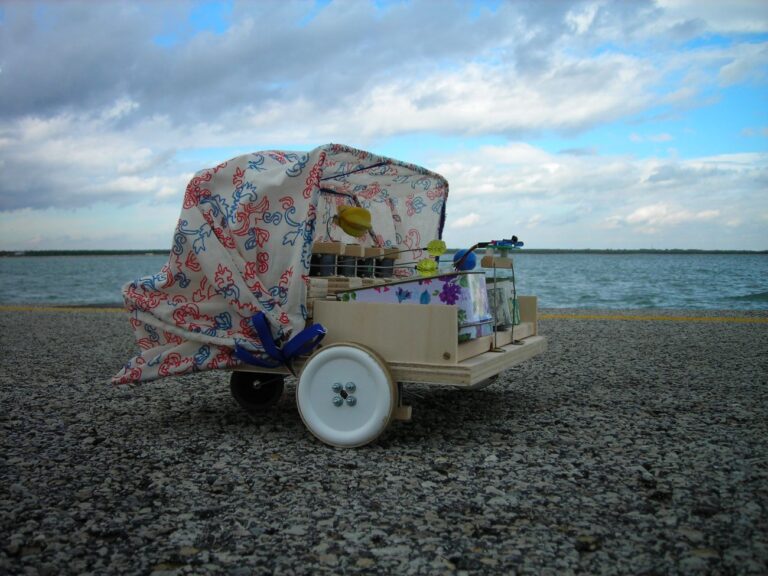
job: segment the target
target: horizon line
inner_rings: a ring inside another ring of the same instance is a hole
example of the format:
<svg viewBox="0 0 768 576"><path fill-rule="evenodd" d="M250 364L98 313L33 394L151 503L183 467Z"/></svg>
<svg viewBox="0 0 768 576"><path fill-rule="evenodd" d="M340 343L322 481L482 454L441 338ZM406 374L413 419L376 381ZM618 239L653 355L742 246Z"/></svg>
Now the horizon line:
<svg viewBox="0 0 768 576"><path fill-rule="evenodd" d="M522 249L513 249L513 253L549 254L560 253L620 253L624 254L635 253L660 254L768 254L768 249L759 250L741 249L706 249L684 248L524 248ZM0 257L75 255L166 255L170 253L170 248L164 249L51 249L29 250L0 250ZM447 248L446 253L455 252L464 248Z"/></svg>

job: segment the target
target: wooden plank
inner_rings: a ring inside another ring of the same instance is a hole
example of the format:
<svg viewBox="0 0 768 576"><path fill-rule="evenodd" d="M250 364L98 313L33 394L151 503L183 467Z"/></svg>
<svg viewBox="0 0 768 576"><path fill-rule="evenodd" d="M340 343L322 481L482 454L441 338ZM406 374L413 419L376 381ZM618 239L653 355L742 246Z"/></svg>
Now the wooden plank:
<svg viewBox="0 0 768 576"><path fill-rule="evenodd" d="M313 243L312 250L312 254L326 254L345 255L345 244L341 242L331 242L317 242Z"/></svg>
<svg viewBox="0 0 768 576"><path fill-rule="evenodd" d="M513 265L513 261L512 258L486 255L481 258L481 267L486 268L496 268L511 269Z"/></svg>
<svg viewBox="0 0 768 576"><path fill-rule="evenodd" d="M328 293L328 281L327 277L309 277L306 298L324 298Z"/></svg>
<svg viewBox="0 0 768 576"><path fill-rule="evenodd" d="M362 302L337 302L326 300L317 300L314 305L313 321L322 324L328 331L323 343L352 342L369 347L389 362L401 362L440 365L456 365L458 350L457 306L429 306L417 304L366 303Z"/></svg>
<svg viewBox="0 0 768 576"><path fill-rule="evenodd" d="M514 330L508 329L509 330L498 331L496 334L496 346L501 347L511 343L513 336L515 340L521 340L529 337L535 335L535 326L533 322L522 322L519 324L514 326Z"/></svg>
<svg viewBox="0 0 768 576"><path fill-rule="evenodd" d="M391 361L383 355L395 382L413 382L469 388L483 381L536 356L546 351L547 343L543 336L532 336L523 340L521 344L510 344L501 348L502 352L487 352L465 360L459 363L423 364L412 362ZM288 374L286 368L270 369L246 366L237 367L237 371L247 371L261 373L275 373ZM300 373L306 358L299 358L294 364L295 372Z"/></svg>
<svg viewBox="0 0 768 576"><path fill-rule="evenodd" d="M454 365L426 365L413 363L393 362L388 364L394 379L400 382L417 382L431 384L441 384L469 388L518 364L530 359L546 350L546 339L541 336L533 336L522 340L521 345L510 344L501 348L502 352L488 352L468 359Z"/></svg>
<svg viewBox="0 0 768 576"><path fill-rule="evenodd" d="M457 352L457 361L460 362L468 358L481 354L490 350L493 345L493 335L481 337L467 342L459 344Z"/></svg>
<svg viewBox="0 0 768 576"><path fill-rule="evenodd" d="M359 257L363 257L365 251L364 247L358 244L347 244L345 247L345 251L344 255L349 256Z"/></svg>
<svg viewBox="0 0 768 576"><path fill-rule="evenodd" d="M538 302L536 296L517 296L520 313L520 318L521 322L532 322L534 326L534 335L538 335Z"/></svg>

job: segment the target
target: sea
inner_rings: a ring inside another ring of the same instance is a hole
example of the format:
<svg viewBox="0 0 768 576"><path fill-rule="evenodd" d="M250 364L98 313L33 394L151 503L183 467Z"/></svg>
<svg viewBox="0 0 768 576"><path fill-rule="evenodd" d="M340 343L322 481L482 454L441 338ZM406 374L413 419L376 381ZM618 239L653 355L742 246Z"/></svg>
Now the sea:
<svg viewBox="0 0 768 576"><path fill-rule="evenodd" d="M768 310L768 254L652 253L527 253L524 249L514 253L514 276L518 295L538 295L540 308L625 309L685 309ZM0 305L121 306L121 287L132 279L157 273L168 260L166 255L114 255L18 256L0 258ZM511 276L510 270L496 270L497 277Z"/></svg>

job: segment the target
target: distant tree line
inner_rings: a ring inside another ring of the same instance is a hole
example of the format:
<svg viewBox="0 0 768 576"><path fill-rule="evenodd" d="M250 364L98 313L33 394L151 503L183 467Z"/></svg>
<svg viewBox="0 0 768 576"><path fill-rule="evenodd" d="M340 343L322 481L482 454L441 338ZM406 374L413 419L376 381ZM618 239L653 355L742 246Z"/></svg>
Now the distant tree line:
<svg viewBox="0 0 768 576"><path fill-rule="evenodd" d="M109 256L132 255L168 255L169 249L163 249L161 250L44 250L22 251L0 251L0 257L18 257L22 256L26 257L49 256Z"/></svg>
<svg viewBox="0 0 768 576"><path fill-rule="evenodd" d="M532 249L524 248L519 252L531 254L610 254L620 255L633 254L768 254L768 250L757 251L745 250L708 250L686 249ZM20 251L0 251L0 257L75 256L100 256L169 255L169 249L151 249L149 250L42 250ZM457 249L448 249L449 253L455 253Z"/></svg>

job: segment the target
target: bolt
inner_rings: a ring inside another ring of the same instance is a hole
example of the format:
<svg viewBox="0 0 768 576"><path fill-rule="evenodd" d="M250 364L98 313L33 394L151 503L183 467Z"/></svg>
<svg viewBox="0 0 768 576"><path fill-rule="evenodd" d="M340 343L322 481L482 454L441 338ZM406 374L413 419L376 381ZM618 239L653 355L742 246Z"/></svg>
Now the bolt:
<svg viewBox="0 0 768 576"><path fill-rule="evenodd" d="M333 392L338 393L343 389L342 384L338 382L337 382L333 384L332 387Z"/></svg>
<svg viewBox="0 0 768 576"><path fill-rule="evenodd" d="M356 386L354 382L347 382L344 387L345 390L350 393L354 393L356 389Z"/></svg>
<svg viewBox="0 0 768 576"><path fill-rule="evenodd" d="M355 406L357 402L355 396L351 396L351 395L346 398L346 403L350 406Z"/></svg>
<svg viewBox="0 0 768 576"><path fill-rule="evenodd" d="M339 407L343 404L343 400L340 395L335 395L332 400L334 406Z"/></svg>

